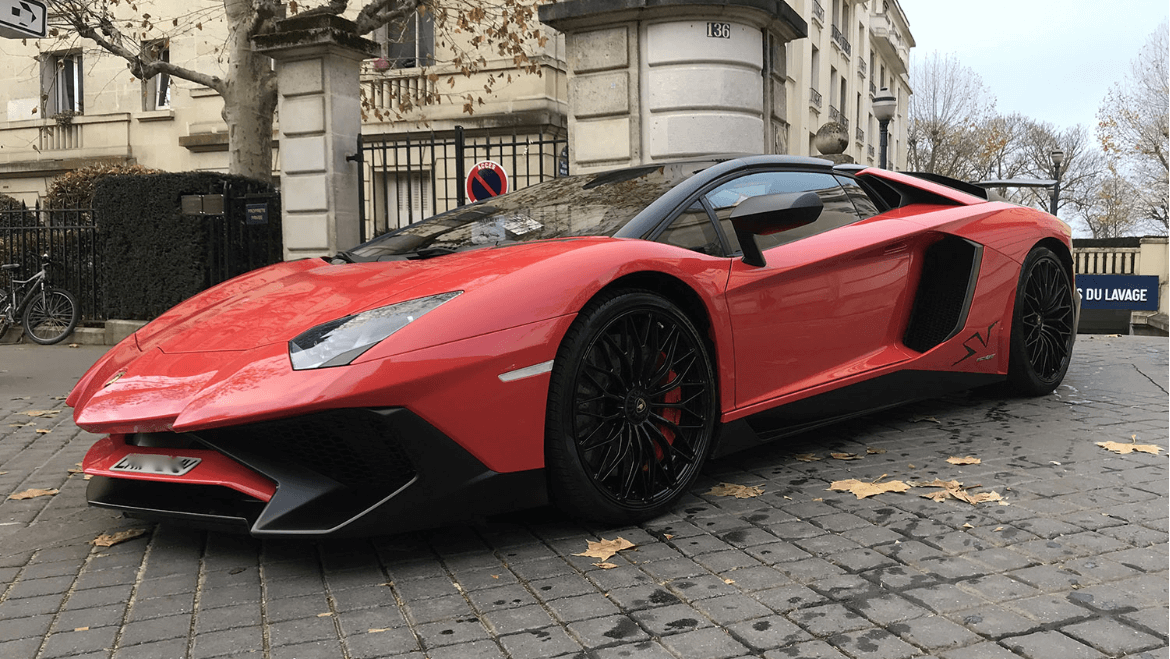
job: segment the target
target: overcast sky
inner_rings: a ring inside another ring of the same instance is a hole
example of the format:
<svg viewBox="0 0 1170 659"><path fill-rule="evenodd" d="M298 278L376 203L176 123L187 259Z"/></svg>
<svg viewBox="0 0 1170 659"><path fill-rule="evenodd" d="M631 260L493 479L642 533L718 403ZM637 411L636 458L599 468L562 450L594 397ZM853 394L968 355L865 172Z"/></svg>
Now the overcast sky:
<svg viewBox="0 0 1170 659"><path fill-rule="evenodd" d="M1168 0L980 0L976 2L956 2L952 0L898 0L908 19L916 45L911 51L911 69L915 61L931 52L955 53L962 64L977 73L996 100L996 110L1002 114L1017 112L1036 120L1049 122L1063 129L1080 123L1094 131L1098 107L1113 83L1121 80L1151 33L1170 15Z"/></svg>

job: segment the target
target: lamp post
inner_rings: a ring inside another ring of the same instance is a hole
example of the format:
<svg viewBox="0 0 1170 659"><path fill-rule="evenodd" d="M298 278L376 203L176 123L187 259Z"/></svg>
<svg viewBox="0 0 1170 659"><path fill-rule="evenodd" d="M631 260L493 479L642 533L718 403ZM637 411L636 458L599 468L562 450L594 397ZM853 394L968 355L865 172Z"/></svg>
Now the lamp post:
<svg viewBox="0 0 1170 659"><path fill-rule="evenodd" d="M887 87L883 87L873 99L872 106L874 116L879 120L880 138L880 149L879 166L883 169L887 168L888 126L896 111L897 100Z"/></svg>
<svg viewBox="0 0 1170 659"><path fill-rule="evenodd" d="M1060 188L1061 166L1065 158L1065 153L1062 149L1056 148L1049 153L1054 167L1053 174L1053 178L1055 182L1051 196L1050 215L1057 216Z"/></svg>

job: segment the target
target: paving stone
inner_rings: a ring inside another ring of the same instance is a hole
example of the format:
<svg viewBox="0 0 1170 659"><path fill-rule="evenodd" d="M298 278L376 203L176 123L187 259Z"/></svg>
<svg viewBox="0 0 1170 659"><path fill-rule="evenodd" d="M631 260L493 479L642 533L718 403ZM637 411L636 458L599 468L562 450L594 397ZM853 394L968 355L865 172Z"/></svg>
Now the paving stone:
<svg viewBox="0 0 1170 659"><path fill-rule="evenodd" d="M761 618L736 623L726 627L733 637L755 652L761 652L786 646L813 639L810 635L798 626L783 617L776 615L772 615Z"/></svg>
<svg viewBox="0 0 1170 659"><path fill-rule="evenodd" d="M428 659L501 659L505 656L499 650L495 642L485 640L457 645L434 648L427 653Z"/></svg>
<svg viewBox="0 0 1170 659"><path fill-rule="evenodd" d="M1139 631L1114 620L1103 618L1063 626L1060 631L1109 656L1117 656L1165 647L1164 641L1154 636Z"/></svg>
<svg viewBox="0 0 1170 659"><path fill-rule="evenodd" d="M989 642L985 642L963 648L945 651L942 655L942 659L1019 659L1020 656L1009 650L995 643Z"/></svg>
<svg viewBox="0 0 1170 659"><path fill-rule="evenodd" d="M374 627L350 634L345 637L345 643L348 650L350 659L371 659L375 657L398 656L419 649L418 642L409 628L387 628Z"/></svg>
<svg viewBox="0 0 1170 659"><path fill-rule="evenodd" d="M981 638L963 627L941 616L925 616L887 625L886 630L897 635L902 639L917 646L936 652L942 649L969 645L979 642Z"/></svg>
<svg viewBox="0 0 1170 659"><path fill-rule="evenodd" d="M191 622L191 615L178 615L130 623L123 626L119 643L121 647L181 637L186 638L190 632Z"/></svg>
<svg viewBox="0 0 1170 659"><path fill-rule="evenodd" d="M739 594L743 591L738 587L736 579L741 573L734 570L725 573L726 577L708 574L674 580L664 584L667 588L684 600L692 601L727 595Z"/></svg>
<svg viewBox="0 0 1170 659"><path fill-rule="evenodd" d="M492 611L482 616L485 622L496 635L504 635L524 631L539 629L552 625L554 621L540 605L531 605L515 608Z"/></svg>
<svg viewBox="0 0 1170 659"><path fill-rule="evenodd" d="M1168 633L1170 625L1170 617L1166 606L1160 606L1133 612L1118 616L1123 620L1140 629L1165 637Z"/></svg>
<svg viewBox="0 0 1170 659"><path fill-rule="evenodd" d="M594 650L593 654L599 659L675 659L674 655L669 652L657 642L651 641L645 641L637 643L620 645Z"/></svg>
<svg viewBox="0 0 1170 659"><path fill-rule="evenodd" d="M706 628L666 637L661 640L662 644L682 659L729 659L742 656L748 653L748 648L730 636L725 630L717 628Z"/></svg>
<svg viewBox="0 0 1170 659"><path fill-rule="evenodd" d="M1050 659L1057 656L1063 659L1097 659L1103 655L1090 647L1056 631L1044 631L1022 636L1011 637L1001 640L1001 644L1028 659Z"/></svg>
<svg viewBox="0 0 1170 659"><path fill-rule="evenodd" d="M865 597L856 598L849 602L848 606L879 625L884 626L914 618L926 616L932 614L929 610L917 604L909 602L898 594L890 593L886 593Z"/></svg>
<svg viewBox="0 0 1170 659"><path fill-rule="evenodd" d="M631 617L652 634L659 637L711 626L711 621L697 610L686 604L676 604L676 605L639 611L632 613Z"/></svg>
<svg viewBox="0 0 1170 659"><path fill-rule="evenodd" d="M648 640L650 636L632 619L624 615L616 615L575 622L568 625L567 628L577 641L587 649L597 648L620 643L627 643Z"/></svg>
<svg viewBox="0 0 1170 659"><path fill-rule="evenodd" d="M815 640L796 644L769 651L764 654L765 659L849 659L849 657L823 641Z"/></svg>
<svg viewBox="0 0 1170 659"><path fill-rule="evenodd" d="M301 618L271 624L267 627L271 646L292 645L314 642L337 637L335 625L332 615L325 617Z"/></svg>
<svg viewBox="0 0 1170 659"><path fill-rule="evenodd" d="M663 606L667 606L679 603L679 598L661 586L655 585L645 585L626 588L620 588L612 590L608 593L609 598L626 611L630 611Z"/></svg>
<svg viewBox="0 0 1170 659"><path fill-rule="evenodd" d="M752 593L752 597L777 613L785 613L796 609L828 602L827 598L801 585L793 584L791 585Z"/></svg>
<svg viewBox="0 0 1170 659"><path fill-rule="evenodd" d="M772 610L745 594L736 594L707 599L699 600L694 603L694 607L703 613L718 625L726 626L732 623L754 618L758 618L770 615Z"/></svg>
<svg viewBox="0 0 1170 659"><path fill-rule="evenodd" d="M342 655L340 643L336 640L317 640L291 645L272 647L270 654L271 659L333 659Z"/></svg>
<svg viewBox="0 0 1170 659"><path fill-rule="evenodd" d="M906 643L887 631L879 628L870 628L852 632L835 634L827 639L834 647L843 649L846 653L859 659L902 659L921 655L918 649Z"/></svg>
<svg viewBox="0 0 1170 659"><path fill-rule="evenodd" d="M540 629L528 631L501 637L500 641L511 659L539 659L573 653L580 652L582 646L573 639L559 625Z"/></svg>
<svg viewBox="0 0 1170 659"><path fill-rule="evenodd" d="M51 634L45 641L42 649L38 657L46 659L79 655L86 653L102 651L113 647L114 640L118 630L115 626L84 629L78 631L62 631Z"/></svg>
<svg viewBox="0 0 1170 659"><path fill-rule="evenodd" d="M1037 630L1042 623L1023 616L1016 611L1009 610L995 604L986 603L978 607L948 614L948 618L963 625L977 633L995 640L1009 636L1018 636Z"/></svg>
<svg viewBox="0 0 1170 659"><path fill-rule="evenodd" d="M488 634L480 622L473 617L416 625L415 630L427 649L443 646L470 642L487 638Z"/></svg>
<svg viewBox="0 0 1170 659"><path fill-rule="evenodd" d="M872 625L864 617L840 604L829 604L819 606L804 608L788 613L788 618L814 635L822 637L839 632L845 632L863 629Z"/></svg>
<svg viewBox="0 0 1170 659"><path fill-rule="evenodd" d="M121 645L113 655L113 659L160 659L172 657L185 657L188 645L186 637L166 640L154 641L131 646Z"/></svg>

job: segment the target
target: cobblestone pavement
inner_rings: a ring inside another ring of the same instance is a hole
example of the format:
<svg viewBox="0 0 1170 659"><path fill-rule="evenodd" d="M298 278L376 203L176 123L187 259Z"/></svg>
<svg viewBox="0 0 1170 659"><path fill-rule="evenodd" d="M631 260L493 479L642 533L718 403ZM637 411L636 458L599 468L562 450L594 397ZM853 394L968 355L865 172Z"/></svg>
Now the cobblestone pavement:
<svg viewBox="0 0 1170 659"><path fill-rule="evenodd" d="M1167 340L1081 336L1066 384L1050 397L1014 401L979 392L909 406L712 463L692 493L671 514L639 527L602 529L576 524L547 509L511 515L480 525L354 542L265 541L129 520L85 506L83 476L69 473L95 438L76 429L68 415L29 417L26 412L63 408L63 398L0 391L0 495L36 488L60 489L54 496L0 502L0 658L200 658L249 655L271 657L551 658L560 656L617 659L937 657L941 659L1167 657L1167 454L1111 454L1094 443L1108 440L1168 445ZM1009 505L923 499L925 487L863 499L826 489L833 480L874 479L957 479L977 492L999 492ZM609 559L617 568L602 569L580 554L589 540L621 536L637 545ZM763 495L739 500L706 493L720 482L763 487ZM146 529L146 535L108 548L89 544L98 534L123 529ZM981 457L978 465L950 465L948 456ZM859 460L833 460L830 451L857 453Z"/></svg>

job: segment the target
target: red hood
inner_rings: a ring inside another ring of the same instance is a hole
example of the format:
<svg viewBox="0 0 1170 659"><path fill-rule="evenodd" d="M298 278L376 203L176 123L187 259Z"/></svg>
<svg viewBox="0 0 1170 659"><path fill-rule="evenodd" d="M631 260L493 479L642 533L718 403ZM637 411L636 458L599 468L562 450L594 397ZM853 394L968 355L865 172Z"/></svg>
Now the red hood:
<svg viewBox="0 0 1170 659"><path fill-rule="evenodd" d="M220 351L241 351L289 340L318 324L394 302L452 290L464 290L484 283L483 275L507 269L501 261L513 262L532 246L515 246L505 249L482 250L426 260L331 265L320 258L278 264L250 273L209 290L178 305L138 332L137 339L142 350L156 347L169 354ZM464 273L469 267L477 272Z"/></svg>

